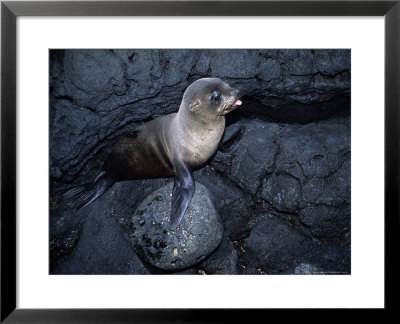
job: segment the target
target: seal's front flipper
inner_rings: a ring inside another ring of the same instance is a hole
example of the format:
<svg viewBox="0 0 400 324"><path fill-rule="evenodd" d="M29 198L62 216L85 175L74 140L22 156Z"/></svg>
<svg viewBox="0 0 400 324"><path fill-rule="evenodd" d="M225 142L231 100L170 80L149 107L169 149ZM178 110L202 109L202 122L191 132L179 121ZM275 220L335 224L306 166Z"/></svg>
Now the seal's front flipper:
<svg viewBox="0 0 400 324"><path fill-rule="evenodd" d="M188 167L183 164L175 168L175 180L172 194L171 209L171 216L170 214L171 222L170 227L172 231L177 228L180 223L185 212L190 202L194 192L195 188L194 181Z"/></svg>

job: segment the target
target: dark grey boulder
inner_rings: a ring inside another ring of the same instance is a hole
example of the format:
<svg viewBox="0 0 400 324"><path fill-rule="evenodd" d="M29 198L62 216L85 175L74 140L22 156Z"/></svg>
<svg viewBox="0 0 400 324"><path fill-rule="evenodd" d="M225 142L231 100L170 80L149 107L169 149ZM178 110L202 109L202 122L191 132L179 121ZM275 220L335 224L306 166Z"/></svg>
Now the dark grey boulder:
<svg viewBox="0 0 400 324"><path fill-rule="evenodd" d="M341 207L336 207L321 205L315 206L309 206L303 209L299 212L300 218L303 224L311 228L311 233L317 237L321 237L325 238L330 237L339 237L344 234L350 230L350 206L348 205Z"/></svg>
<svg viewBox="0 0 400 324"><path fill-rule="evenodd" d="M252 230L249 237L246 242L244 249L246 252L246 257L250 265L256 268L260 268L271 273L278 272L283 272L293 265L299 259L309 252L314 248L312 240L304 235L284 221L270 215L262 215L257 221Z"/></svg>
<svg viewBox="0 0 400 324"><path fill-rule="evenodd" d="M298 262L293 265L293 267L288 269L286 273L296 273L300 274L301 270L305 272L304 274L347 274L351 274L351 257L349 236L345 236L341 239L327 238L321 241L315 240L317 247L310 252L301 257ZM305 264L311 265L308 269L304 265Z"/></svg>
<svg viewBox="0 0 400 324"><path fill-rule="evenodd" d="M116 212L113 207L109 202L112 195L112 190L104 195L103 198L96 201L87 207L77 211L77 210L61 207L57 214L51 220L53 224L52 237L50 241L51 273L54 274L150 274L149 270L145 267L130 245L128 240L124 238L123 231L113 215ZM58 241L64 236L64 246L60 247ZM65 238L65 233L70 233ZM66 253L59 253L62 251Z"/></svg>
<svg viewBox="0 0 400 324"><path fill-rule="evenodd" d="M296 214L305 226L312 229L312 233L320 237L326 235L332 236L344 234L349 227L350 213L350 197L351 193L350 180L350 117L333 119L305 125L279 124L250 120L242 120L227 128L227 134L223 140L230 141L229 136L234 133L231 129L246 128L227 152L220 152L214 157L211 166L218 171L220 177L235 187L242 189L244 193L250 194L254 201L261 199L268 204L267 208L280 212Z"/></svg>
<svg viewBox="0 0 400 324"><path fill-rule="evenodd" d="M273 175L265 179L262 190L261 197L268 201L272 206L278 210L294 211L300 207L298 202L301 195L301 186L299 180L294 177L290 175L284 174L273 174Z"/></svg>
<svg viewBox="0 0 400 324"><path fill-rule="evenodd" d="M281 135L279 140L280 144L280 153L277 158L276 165L276 171L282 173L289 172L291 175L300 179L323 178L329 176L339 169L345 160L349 158L350 150L350 118L339 118L303 125L287 125Z"/></svg>
<svg viewBox="0 0 400 324"><path fill-rule="evenodd" d="M215 252L208 258L197 267L202 270L209 274L237 274L238 272L237 265L238 267L238 255L232 242L227 236L224 237L221 244Z"/></svg>
<svg viewBox="0 0 400 324"><path fill-rule="evenodd" d="M188 268L202 261L216 249L221 242L223 235L223 227L219 219L218 213L212 204L208 190L204 186L199 183L195 184L195 192L187 210L180 224L176 230L170 231L170 208L173 183L170 183L149 195L137 208L132 218L132 225L130 235L133 244L141 257L148 263L157 268L172 271Z"/></svg>
<svg viewBox="0 0 400 324"><path fill-rule="evenodd" d="M246 193L220 174L214 169L209 166L195 174L195 179L207 187L211 194L211 198L215 207L218 211L223 223L225 231L231 240L240 240L248 236L250 230L255 202Z"/></svg>
<svg viewBox="0 0 400 324"><path fill-rule="evenodd" d="M231 127L236 129L243 125L244 132L239 137L236 144L232 146L228 152L218 152L212 162L212 166L217 170L223 173L244 190L254 196L259 190L261 179L267 174L273 171L277 151L276 138L280 129L279 125L271 123L267 123L260 121L241 121ZM231 130L227 128L227 135L223 137L223 141L228 140Z"/></svg>

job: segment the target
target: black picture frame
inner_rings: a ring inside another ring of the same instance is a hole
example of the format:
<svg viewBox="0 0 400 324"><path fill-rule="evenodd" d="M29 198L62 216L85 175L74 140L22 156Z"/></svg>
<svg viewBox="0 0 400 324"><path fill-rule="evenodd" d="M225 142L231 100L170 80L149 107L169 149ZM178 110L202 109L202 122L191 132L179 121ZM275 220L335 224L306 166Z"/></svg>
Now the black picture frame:
<svg viewBox="0 0 400 324"><path fill-rule="evenodd" d="M400 0L391 1L297 1L126 1L122 2L102 1L79 2L57 1L1 1L1 8L1 322L10 323L87 323L91 322L112 323L145 322L218 322L236 318L238 312L257 312L253 310L213 310L211 314L202 310L164 310L101 309L16 309L16 145L16 17L21 16L384 16L385 20L385 310L396 308L394 295L398 281L395 267L389 265L397 255L399 224L399 151L400 58Z"/></svg>

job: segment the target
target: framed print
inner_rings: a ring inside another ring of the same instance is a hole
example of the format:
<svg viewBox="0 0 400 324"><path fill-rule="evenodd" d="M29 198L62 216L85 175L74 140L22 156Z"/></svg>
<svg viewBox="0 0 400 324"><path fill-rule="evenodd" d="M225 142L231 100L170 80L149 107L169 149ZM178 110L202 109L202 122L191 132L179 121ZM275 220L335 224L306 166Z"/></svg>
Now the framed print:
<svg viewBox="0 0 400 324"><path fill-rule="evenodd" d="M302 308L391 308L390 290L395 289L393 267L388 266L398 228L398 187L399 27L400 4L396 1L251 1L130 1L122 2L6 1L2 3L2 83L1 110L2 165L1 260L1 319L11 323L23 321L104 321L108 322L192 320L206 319L203 309L211 309L216 322L235 315L235 309Z"/></svg>

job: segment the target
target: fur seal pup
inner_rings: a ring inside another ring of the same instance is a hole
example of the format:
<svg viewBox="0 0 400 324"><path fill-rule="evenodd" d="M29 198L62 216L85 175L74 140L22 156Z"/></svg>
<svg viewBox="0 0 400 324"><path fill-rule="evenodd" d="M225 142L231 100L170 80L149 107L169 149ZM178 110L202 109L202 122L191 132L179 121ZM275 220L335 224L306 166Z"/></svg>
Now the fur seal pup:
<svg viewBox="0 0 400 324"><path fill-rule="evenodd" d="M93 182L76 187L68 191L64 196L65 200L74 201L74 206L80 208L89 204L106 192L115 182L129 180L168 177L174 177L174 182L171 207L171 230L175 229L180 223L194 193L194 181L192 177L192 171L202 166L216 152L225 128L225 115L243 103L239 99L239 91L231 87L225 82L217 78L203 78L194 82L186 89L178 112L147 122L121 137L115 145L111 154L104 164L103 169Z"/></svg>

